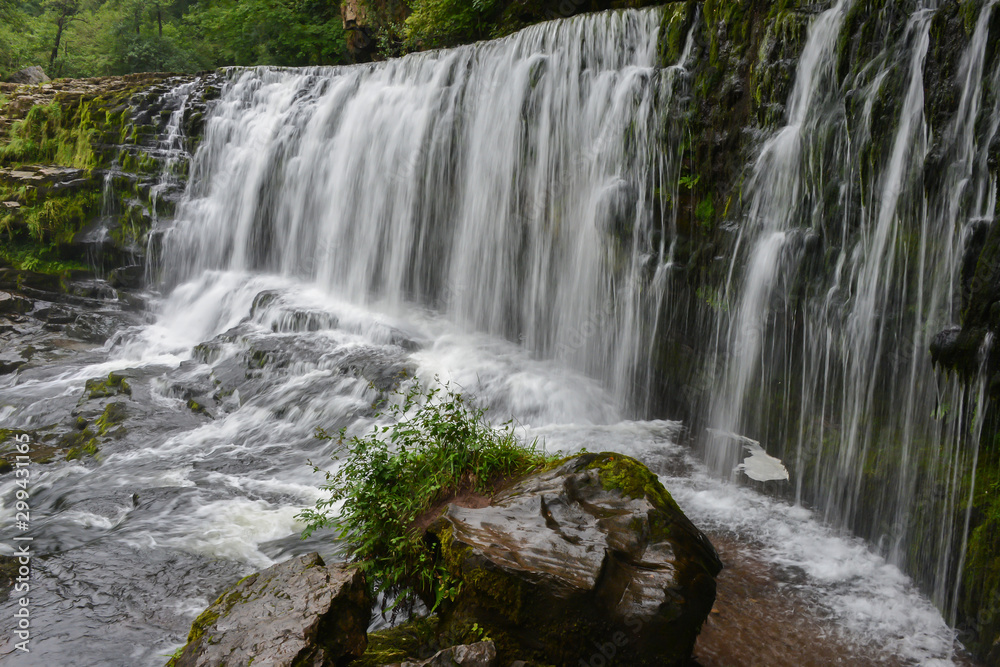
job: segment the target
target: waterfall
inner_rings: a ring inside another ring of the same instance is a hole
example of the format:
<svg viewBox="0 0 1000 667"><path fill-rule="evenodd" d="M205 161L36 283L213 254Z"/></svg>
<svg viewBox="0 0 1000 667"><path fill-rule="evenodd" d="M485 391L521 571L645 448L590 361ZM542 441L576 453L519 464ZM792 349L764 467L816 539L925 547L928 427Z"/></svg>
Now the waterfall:
<svg viewBox="0 0 1000 667"><path fill-rule="evenodd" d="M665 136L663 118L686 89L685 61L692 48L690 35L680 62L661 69L658 62L659 11L617 13L542 24L502 40L362 67L297 70L258 69L232 72L191 169L193 186L168 240L172 281L182 281L209 269L261 271L304 279L359 303L421 303L468 327L516 341L542 358L556 359L602 380L626 407L645 396L646 352L651 340L650 318L662 301L664 287L643 288L671 262L672 215L656 216L660 196L678 183L681 135Z"/></svg>
<svg viewBox="0 0 1000 667"><path fill-rule="evenodd" d="M678 200L685 149L684 105L689 98L697 13L677 63L661 63L657 48L663 17L660 11L616 12L538 25L501 40L358 67L231 70L190 168L190 186L164 242L166 284L180 285L213 271L265 274L306 283L358 305L391 311L418 305L472 332L506 338L539 359L571 368L599 381L624 415L648 416L653 395L674 389L654 385L653 361L672 327ZM856 532L927 586L942 609L952 606L963 533L955 520L969 491L964 480L975 454L976 391L936 375L927 352L932 335L958 320L963 247L995 206L986 154L997 129L1000 66L986 73L988 26L995 2L983 5L961 63L959 105L944 127L932 128L924 114L924 72L935 6L919 3L868 62L846 75L838 69L838 47L853 1L838 0L812 19L786 106L785 124L762 143L743 190L744 205L721 291L727 304L703 330L709 369L719 369L706 414L691 417L707 424L706 461L720 476L735 477L746 437L788 465L794 501L817 509L830 524ZM166 308L185 321L188 304L182 299ZM932 151L944 169L926 172Z"/></svg>
<svg viewBox="0 0 1000 667"><path fill-rule="evenodd" d="M124 203L155 220L146 264L160 291L146 294L155 313L123 312L106 347L47 350L46 361L0 377L0 416L8 427L74 437L104 414L83 388L114 371L128 379L127 420L100 444L100 460L59 461L40 471L32 528L37 551L37 664L64 664L69 651L80 664L160 664L219 590L246 573L304 551L336 549L329 535L301 542L296 514L322 496L313 467L337 454L334 443L314 438L316 428L362 433L381 423L372 406L405 376L451 381L551 451L611 450L649 461L689 517L810 617L804 630L843 640L845 660L951 665L956 606L967 538L988 383L983 372L970 385L935 371L927 354L931 336L960 319L971 257L997 206L989 153L1000 126L1000 61L988 48L998 0L981 3L954 73L955 99L943 120L925 110L925 82L936 7L932 0L908 0L870 53L844 65L844 40L861 0L797 8L789 25L810 20L779 128L739 128L752 155L723 215L697 213L722 186L692 187L708 136L693 136L691 118L704 104L712 31L696 2L653 10L609 12L536 25L504 39L352 67L230 69L204 114L204 133L194 153L182 132L207 98L195 83L163 95L170 114L160 143L142 149L160 161ZM791 479L740 488L734 472L748 438L785 463ZM707 425L703 464L683 440ZM664 395L687 393L681 414L664 408ZM816 645L775 647L808 662ZM157 216L157 204L177 200L175 217Z"/></svg>
<svg viewBox="0 0 1000 667"><path fill-rule="evenodd" d="M954 610L964 531L955 521L971 492L963 480L975 466L982 407L982 388L963 388L955 378L937 378L927 351L935 333L959 320L963 250L974 232L993 216L995 185L985 163L1000 119L995 98L979 126L984 101L997 90L1000 62L984 76L989 22L996 3L984 3L960 64L958 108L944 128L930 128L924 114L924 69L934 8L920 5L876 57L854 74L838 79L834 47L850 2L837 2L813 21L788 104L787 124L764 143L749 182L749 204L732 259L727 293L735 305L733 317L719 322L722 371L710 411L706 457L719 474L731 477L739 459L738 436L752 438L790 465L796 501L819 509L830 523L859 533L930 588L939 606ZM925 171L933 143L941 170Z"/></svg>

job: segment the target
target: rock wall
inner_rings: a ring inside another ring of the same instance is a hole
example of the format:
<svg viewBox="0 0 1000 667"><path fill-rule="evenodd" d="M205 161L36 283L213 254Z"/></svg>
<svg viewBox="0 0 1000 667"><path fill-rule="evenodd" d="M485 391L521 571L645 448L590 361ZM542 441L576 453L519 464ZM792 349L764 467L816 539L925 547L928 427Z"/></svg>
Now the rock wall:
<svg viewBox="0 0 1000 667"><path fill-rule="evenodd" d="M187 167L186 154L196 140L204 102L213 89L200 78L155 73L82 80L64 80L38 85L2 85L0 117L0 259L16 268L57 274L69 269L93 268L104 275L119 267L141 264L155 218L171 215L175 197L182 191ZM192 89L183 99L173 92L187 83ZM183 103L183 119L173 116Z"/></svg>
<svg viewBox="0 0 1000 667"><path fill-rule="evenodd" d="M681 188L678 262L686 285L672 296L676 304L669 315L673 322L654 362L661 391L655 411L687 418L693 432L699 431L710 398L715 350L699 338L726 306L722 297L734 245L747 213L746 184L762 138L782 125L810 22L826 7L793 0L783 2L710 0L671 4L663 36L665 61L670 62L692 21L697 20L692 90L686 121L691 134L684 170L689 187ZM966 498L972 497L966 558L960 577L954 620L966 645L993 664L1000 664L1000 422L996 399L1000 394L1000 349L994 344L982 372L979 354L987 334L1000 334L1000 232L991 219L986 221L968 238L960 279L962 296L961 329L940 338L935 352L943 376L958 372L971 386L984 371L989 385L977 465L963 473L952 520L959 527L966 519ZM944 1L935 10L929 34L930 41L923 70L924 115L930 131L927 164L918 184L929 202L941 194L946 127L959 105L961 59L983 3ZM902 38L918 3L857 0L848 11L837 48L838 75L855 76L876 57L885 44ZM905 66L885 81L884 92L870 109L848 101L845 122L850 127L871 123L870 145L857 159L870 166L892 151ZM824 265L826 248L821 248L811 271L802 271L778 308L788 318L787 335L801 325L801 303L832 267ZM928 589L921 571L928 569L919 545L903 556L904 566ZM874 465L864 470L861 495L877 491L881 472ZM950 567L957 567L963 548L962 530L956 531ZM989 72L998 57L995 40L988 47L985 69ZM883 528L862 523L855 529L870 538ZM1000 18L994 13L989 27L991 36L1000 30ZM990 171L996 176L996 147L991 147ZM876 445L885 451L900 445L885 439ZM844 209L837 214L847 219L852 213ZM793 438L795 424L787 426Z"/></svg>

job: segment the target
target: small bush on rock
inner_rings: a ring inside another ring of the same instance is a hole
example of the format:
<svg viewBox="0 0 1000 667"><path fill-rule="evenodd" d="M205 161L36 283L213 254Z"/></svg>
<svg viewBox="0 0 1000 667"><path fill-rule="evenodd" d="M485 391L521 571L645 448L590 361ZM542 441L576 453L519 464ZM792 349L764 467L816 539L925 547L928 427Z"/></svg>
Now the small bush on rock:
<svg viewBox="0 0 1000 667"><path fill-rule="evenodd" d="M443 384L426 390L415 381L408 390L397 393L398 401L384 403L375 418L392 423L375 426L368 435L347 437L342 429L334 457L343 462L336 470L325 471L326 481L322 488L331 494L298 516L308 523L304 537L321 528L336 528L352 559L356 560L377 592L396 597L397 603L412 604L418 597L436 607L445 599L454 599L461 584L438 560L433 545L425 541L420 522L433 509L462 492L489 496L507 480L529 472L548 461L533 443L528 446L517 439L511 421L496 429L485 419L485 411ZM326 432L318 431L317 437L332 439ZM333 508L343 502L338 512Z"/></svg>

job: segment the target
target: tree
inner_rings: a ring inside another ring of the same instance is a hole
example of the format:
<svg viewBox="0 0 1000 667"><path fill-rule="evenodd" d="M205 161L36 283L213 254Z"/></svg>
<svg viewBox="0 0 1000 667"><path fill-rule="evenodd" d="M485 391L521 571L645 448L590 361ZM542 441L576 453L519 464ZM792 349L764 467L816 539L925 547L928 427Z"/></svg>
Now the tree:
<svg viewBox="0 0 1000 667"><path fill-rule="evenodd" d="M65 30L71 22L78 19L78 14L81 4L79 0L47 0L44 4L45 9L50 12L54 19L56 27L56 32L54 42L49 61L49 69L52 70L59 51L60 44Z"/></svg>

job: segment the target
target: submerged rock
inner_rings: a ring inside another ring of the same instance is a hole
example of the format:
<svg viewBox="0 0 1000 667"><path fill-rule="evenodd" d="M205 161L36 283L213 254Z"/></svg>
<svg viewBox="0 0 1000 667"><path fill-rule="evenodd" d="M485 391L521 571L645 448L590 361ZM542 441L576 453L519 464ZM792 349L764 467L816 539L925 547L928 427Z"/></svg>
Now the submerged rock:
<svg viewBox="0 0 1000 667"><path fill-rule="evenodd" d="M477 510L450 505L429 530L429 538L438 540L447 568L462 580L462 590L442 614L442 631L447 634L476 623L496 642L502 663L521 658L559 665L591 664L591 658L601 657L601 664L679 666L688 659L701 626L715 599L715 576L722 566L712 544L684 515L655 475L635 459L613 453L577 455L548 471L530 475L496 497L491 505Z"/></svg>
<svg viewBox="0 0 1000 667"><path fill-rule="evenodd" d="M257 664L275 667L322 667L345 664L352 658L363 654L367 645L366 633L372 606L363 575L358 569L339 564L326 565L316 552L289 560L247 577L228 589L194 621L185 647L168 663L168 667L213 667Z"/></svg>

